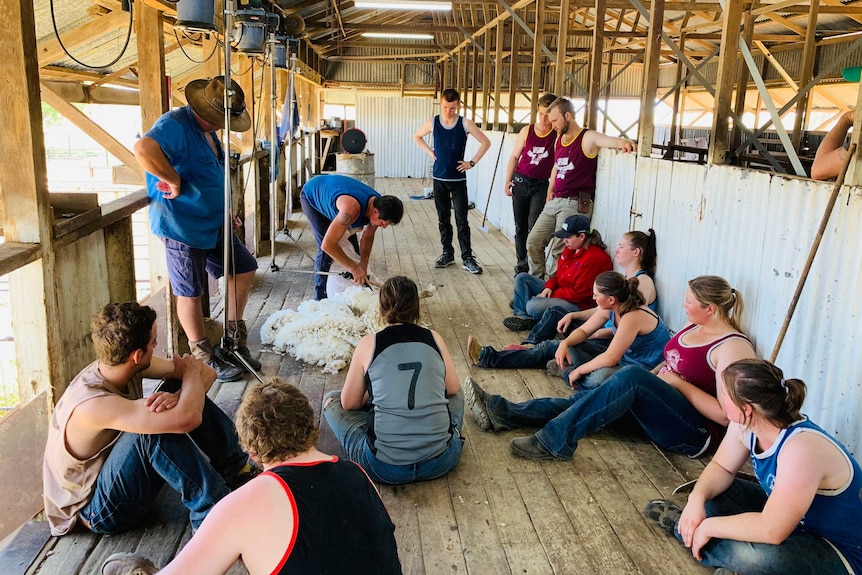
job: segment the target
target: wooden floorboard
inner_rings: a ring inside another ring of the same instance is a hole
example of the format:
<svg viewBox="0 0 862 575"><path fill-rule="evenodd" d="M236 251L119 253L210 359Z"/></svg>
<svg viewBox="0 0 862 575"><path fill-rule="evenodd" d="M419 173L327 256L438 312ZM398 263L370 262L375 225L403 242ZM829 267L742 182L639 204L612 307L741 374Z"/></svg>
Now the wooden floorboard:
<svg viewBox="0 0 862 575"><path fill-rule="evenodd" d="M380 486L381 496L392 518L404 573L411 575L692 574L705 573L674 540L648 524L640 512L647 499L670 496L675 486L698 476L704 462L660 451L640 434L613 429L582 440L571 462L532 462L512 456L508 442L533 430L490 433L480 430L467 410L463 431L466 441L459 465L445 478L403 486ZM455 235L456 264L441 270L433 266L441 251L434 201L407 199L421 193L422 180L379 179L377 183L380 192L398 195L406 204L402 224L378 231L369 269L382 279L398 273L414 279L421 289L434 283L437 293L421 302L421 323L440 332L451 354L460 380L471 374L485 389L516 401L545 396L566 396L569 390L559 378L550 378L542 369L496 370L473 367L467 355L466 340L472 333L481 343L498 347L520 341L525 334L507 331L500 322L510 314L515 256L512 244L487 222L488 233L480 231L482 212L471 209L469 217L474 252L485 272L475 276L461 269L460 252ZM297 212L289 220L290 239L282 231L276 239L276 270L268 257L262 258L245 313L252 353L261 358L263 376L282 376L307 394L319 419L323 395L342 386L346 370L332 375L261 346L260 329L271 313L296 306L313 296L314 275L293 272L312 269L316 246L305 218ZM159 505L159 523L113 537L98 537L81 529L63 538L45 537L44 523L30 524L31 535L5 549L3 557L17 550L18 571L0 566L1 573L59 575L98 574L102 560L115 551L135 551L153 558L159 566L169 560L191 537L187 514L175 493L165 493ZM253 380L214 385L209 395L232 417ZM341 448L322 419L320 449L341 455ZM229 574L246 575L240 561ZM221 303L217 298L213 316L220 321Z"/></svg>

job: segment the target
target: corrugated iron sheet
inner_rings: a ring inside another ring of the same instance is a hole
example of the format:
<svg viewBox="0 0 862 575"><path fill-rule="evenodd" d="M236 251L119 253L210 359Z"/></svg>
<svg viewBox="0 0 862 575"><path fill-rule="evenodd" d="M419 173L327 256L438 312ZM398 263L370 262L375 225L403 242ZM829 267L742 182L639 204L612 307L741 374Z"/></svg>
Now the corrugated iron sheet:
<svg viewBox="0 0 862 575"><path fill-rule="evenodd" d="M375 154L376 177L423 178L428 176L430 159L412 140L413 133L428 119L434 114L434 102L432 98L369 96L358 94L356 98L356 127L365 133L367 140L367 150Z"/></svg>
<svg viewBox="0 0 862 575"><path fill-rule="evenodd" d="M727 166L706 166L641 157L603 149L599 156L596 206L593 224L611 246L629 229L656 230L658 252L657 284L661 302L661 314L671 327L678 330L685 322L681 304L688 279L703 274L723 275L744 298L743 326L754 340L759 357L770 356L834 184ZM862 189L843 187L776 362L788 377L803 378L809 389L803 411L859 455L862 450L862 418L857 417L862 398L862 344L862 300L858 296L862 280ZM488 220L510 234L511 208L507 210L496 184ZM479 203L487 197L484 187L471 182L471 197ZM479 169L478 182L488 181L489 175Z"/></svg>

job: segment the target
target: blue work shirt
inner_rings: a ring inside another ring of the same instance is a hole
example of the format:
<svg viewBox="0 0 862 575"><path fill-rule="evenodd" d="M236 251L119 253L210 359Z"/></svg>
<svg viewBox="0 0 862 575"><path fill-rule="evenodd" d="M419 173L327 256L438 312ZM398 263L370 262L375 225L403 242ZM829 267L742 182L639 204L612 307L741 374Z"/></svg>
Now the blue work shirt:
<svg viewBox="0 0 862 575"><path fill-rule="evenodd" d="M174 199L165 199L161 191L155 188L160 179L147 172L146 177L149 202L149 214L151 231L158 236L175 240L199 249L213 249L224 223L224 155L216 133L212 133L219 154L215 155L189 106L169 111L159 118L145 136L155 140L181 179L180 195Z"/></svg>
<svg viewBox="0 0 862 575"><path fill-rule="evenodd" d="M336 205L337 198L343 195L347 195L356 199L360 206L360 215L358 219L350 224L349 228L361 228L371 222L366 215L368 203L372 197L381 197L379 193L369 186L351 177L337 174L322 174L313 177L303 186L302 193L313 207L331 221L334 221L339 211Z"/></svg>

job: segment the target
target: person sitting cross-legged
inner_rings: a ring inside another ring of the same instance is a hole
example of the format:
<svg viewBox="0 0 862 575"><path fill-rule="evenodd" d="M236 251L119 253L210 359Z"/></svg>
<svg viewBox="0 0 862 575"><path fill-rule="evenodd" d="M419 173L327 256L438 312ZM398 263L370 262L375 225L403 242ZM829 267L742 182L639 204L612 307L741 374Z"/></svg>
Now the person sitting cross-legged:
<svg viewBox="0 0 862 575"><path fill-rule="evenodd" d="M804 382L798 379L785 379L782 370L765 360L747 359L732 363L724 371L719 396L730 421L727 433L716 454L703 471L683 510L668 500L655 500L646 505L644 514L682 542L701 564L720 568L715 572L766 575L842 575L862 572L862 468L845 447L800 412L807 392ZM757 483L736 477L737 472L747 460L751 460Z"/></svg>
<svg viewBox="0 0 862 575"><path fill-rule="evenodd" d="M297 389L277 377L250 389L237 412L237 428L242 445L266 470L218 503L194 535L171 562L160 571L159 575L224 574L241 558L250 575L316 574L321 575L402 575L393 524L374 485L358 465L321 452L314 447L319 434L309 400ZM102 575L151 575L158 571L149 560L134 554L115 554L103 563Z"/></svg>
<svg viewBox="0 0 862 575"><path fill-rule="evenodd" d="M514 316L504 319L503 325L513 331L523 331L532 328L545 311L552 307L560 307L570 311L592 308L596 305L592 298L592 285L597 275L612 268L612 263L601 237L598 231L591 229L589 219L581 215L574 215L566 219L561 228L553 235L564 240L565 248L560 256L556 273L546 282L526 272L516 275L514 283L514 299L512 303Z"/></svg>
<svg viewBox="0 0 862 575"><path fill-rule="evenodd" d="M417 325L420 315L418 291L415 282L403 276L395 276L388 279L380 289L379 312L388 325L382 331L363 337L356 347L343 389L329 393L324 399L323 414L350 459L361 465L372 479L381 483L398 484L431 479L445 475L458 463L462 448L461 428L463 424L464 400L452 359L445 343L438 333Z"/></svg>
<svg viewBox="0 0 862 575"><path fill-rule="evenodd" d="M643 297L638 290L639 279L635 278L626 279L621 273L611 271L602 273L596 278L593 297L599 309L582 326L571 333L562 341L548 340L525 350L498 351L491 347L481 347L471 335L468 339L468 349L471 359L478 366L495 368L547 367L550 374L560 376L569 386L587 389L596 387L621 367L634 364L650 370L661 362L663 350L670 337L669 331L659 316L645 305ZM614 336L608 343L593 343L589 336L607 327Z"/></svg>

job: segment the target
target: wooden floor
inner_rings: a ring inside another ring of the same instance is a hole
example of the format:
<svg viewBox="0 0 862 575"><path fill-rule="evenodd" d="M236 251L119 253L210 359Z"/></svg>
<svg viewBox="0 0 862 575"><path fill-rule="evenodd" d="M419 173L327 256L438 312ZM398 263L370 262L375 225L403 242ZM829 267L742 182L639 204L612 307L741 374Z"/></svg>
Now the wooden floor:
<svg viewBox="0 0 862 575"><path fill-rule="evenodd" d="M459 465L446 478L399 487L380 486L380 492L394 522L404 574L414 575L579 574L698 574L711 572L699 566L681 546L647 523L640 513L646 500L670 496L674 487L698 475L704 463L657 450L645 437L620 431L604 431L581 442L572 462L531 462L510 455L509 439L528 432L485 433L477 427L467 410L465 427L466 443ZM487 390L517 400L568 393L560 380L549 378L540 370L487 370L471 367L466 355L466 337L472 333L482 344L498 346L518 342L518 336L502 327L501 320L509 314L515 248L505 237L489 226L489 234L478 230L482 215L477 209L470 212L473 247L485 273L473 276L456 265L439 271L433 265L440 252L434 201L409 200L409 196L421 194L422 180L377 179L379 192L399 195L406 202L403 223L378 232L370 268L379 277L402 274L415 279L421 287L433 282L440 287L434 296L422 301L422 323L437 330L446 341L461 379L470 374ZM103 558L116 551L134 551L151 557L158 566L167 562L190 537L186 513L173 494L167 494L161 507L162 523L118 536L98 537L80 529L62 538L49 538L44 522L30 522L0 557L0 571L5 575L37 573L45 575L98 574ZM259 350L259 329L271 312L296 306L313 295L313 275L289 273L290 268L312 269L313 264L292 241L281 234L275 260L281 271L270 271L270 257L260 259L260 270L245 316L251 327L250 348ZM324 393L341 387L345 371L333 376L264 349L261 354L264 375L282 375L306 393L318 413ZM233 415L249 382L215 385L210 395L227 412ZM304 251L313 256L316 249L305 219L294 213L290 229ZM324 451L341 453L324 420L320 446ZM240 563L230 573L246 573Z"/></svg>

